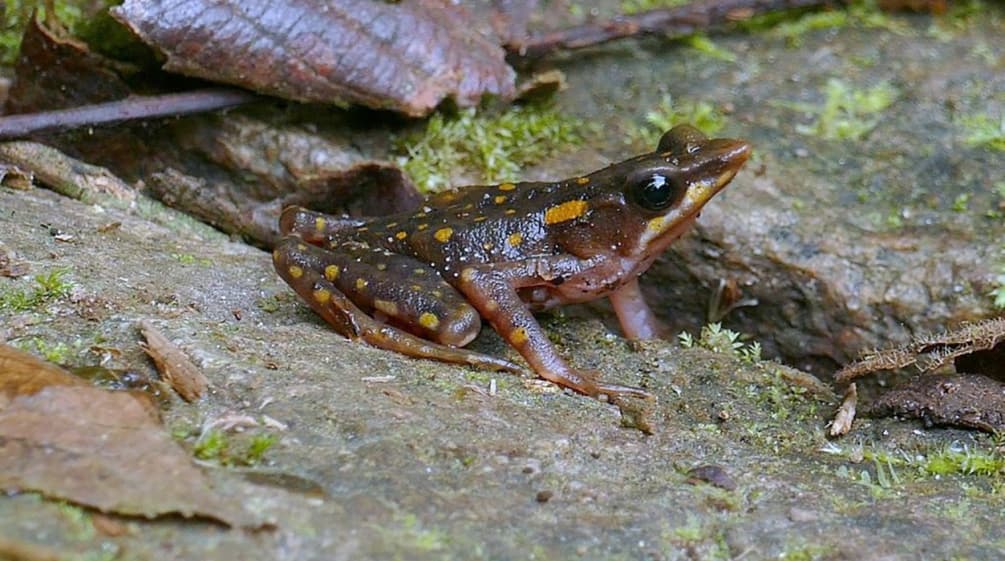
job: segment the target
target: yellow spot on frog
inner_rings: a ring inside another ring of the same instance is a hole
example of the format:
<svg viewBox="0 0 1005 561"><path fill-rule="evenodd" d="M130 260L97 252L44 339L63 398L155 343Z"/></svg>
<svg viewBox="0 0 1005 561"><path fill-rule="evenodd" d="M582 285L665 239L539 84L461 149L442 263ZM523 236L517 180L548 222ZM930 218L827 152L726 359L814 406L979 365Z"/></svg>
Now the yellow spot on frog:
<svg viewBox="0 0 1005 561"><path fill-rule="evenodd" d="M576 179L576 182L580 185L584 185L590 183L590 178L588 177L580 177Z"/></svg>
<svg viewBox="0 0 1005 561"><path fill-rule="evenodd" d="M306 245L301 243L297 245L297 249L302 252L307 250L307 246Z"/></svg>
<svg viewBox="0 0 1005 561"><path fill-rule="evenodd" d="M318 232L324 231L326 227L326 222L325 218L321 217L317 217L315 221L315 227Z"/></svg>
<svg viewBox="0 0 1005 561"><path fill-rule="evenodd" d="M661 232L664 228L664 217L659 216L652 219L648 221L648 230L655 232Z"/></svg>
<svg viewBox="0 0 1005 561"><path fill-rule="evenodd" d="M504 212L504 214L508 215L512 215L516 214L517 211L515 209L509 208L511 209L506 209Z"/></svg>
<svg viewBox="0 0 1005 561"><path fill-rule="evenodd" d="M380 271L384 271L387 269L387 265L384 263L380 263L376 265L376 268Z"/></svg>
<svg viewBox="0 0 1005 561"><path fill-rule="evenodd" d="M421 223L416 226L416 230L421 231L425 230L429 227L429 223Z"/></svg>
<svg viewBox="0 0 1005 561"><path fill-rule="evenodd" d="M387 230L390 230L398 226L398 223L396 222L392 222L385 225L385 226Z"/></svg>
<svg viewBox="0 0 1005 561"><path fill-rule="evenodd" d="M368 285L368 281L365 279L361 278L357 278L355 284L355 286L358 291L362 291L365 290Z"/></svg>
<svg viewBox="0 0 1005 561"><path fill-rule="evenodd" d="M516 188L515 184L507 182L508 183L503 183L499 185L498 184L498 189L502 191L511 191L515 189Z"/></svg>
<svg viewBox="0 0 1005 561"><path fill-rule="evenodd" d="M507 198L505 195L498 195L493 198L495 204L502 204L506 202Z"/></svg>
<svg viewBox="0 0 1005 561"><path fill-rule="evenodd" d="M313 291L313 298L319 303L324 304L328 302L331 298L331 292L324 288L318 288Z"/></svg>
<svg viewBox="0 0 1005 561"><path fill-rule="evenodd" d="M469 267L462 270L460 276L461 282L469 283L473 280L476 273L475 269Z"/></svg>
<svg viewBox="0 0 1005 561"><path fill-rule="evenodd" d="M473 222L478 223L485 221L488 217L484 215L479 215L473 219Z"/></svg>
<svg viewBox="0 0 1005 561"><path fill-rule="evenodd" d="M548 208L545 213L544 220L546 224L554 224L578 218L582 216L587 210L589 205L586 201L580 200L572 200Z"/></svg>
<svg viewBox="0 0 1005 561"><path fill-rule="evenodd" d="M507 237L507 242L512 246L518 246L522 243L523 239L522 233L516 232Z"/></svg>
<svg viewBox="0 0 1005 561"><path fill-rule="evenodd" d="M417 268L413 270L413 273L417 275L425 275L427 271L423 268Z"/></svg>
<svg viewBox="0 0 1005 561"><path fill-rule="evenodd" d="M442 243L448 242L451 237L453 233L453 229L448 227L437 229L437 231L434 234L434 238L438 241Z"/></svg>
<svg viewBox="0 0 1005 561"><path fill-rule="evenodd" d="M424 328L430 330L434 330L438 328L440 321L438 317L434 313L430 312L423 312L418 319L419 324Z"/></svg>
<svg viewBox="0 0 1005 561"><path fill-rule="evenodd" d="M494 247L494 243L490 242L486 242L482 244L485 251L491 251Z"/></svg>
<svg viewBox="0 0 1005 561"><path fill-rule="evenodd" d="M498 310L499 306L498 302L495 300L488 300L485 304L486 311L490 312L494 312Z"/></svg>
<svg viewBox="0 0 1005 561"><path fill-rule="evenodd" d="M399 240L403 240L406 239L407 235L408 235L406 231L400 231L395 234L395 238Z"/></svg>
<svg viewBox="0 0 1005 561"><path fill-rule="evenodd" d="M373 304L375 309L389 316L396 316L398 313L398 307L396 303L388 300L376 299Z"/></svg>
<svg viewBox="0 0 1005 561"><path fill-rule="evenodd" d="M513 330L509 335L509 341L514 345L521 345L527 342L529 338L526 328L520 327Z"/></svg>
<svg viewBox="0 0 1005 561"><path fill-rule="evenodd" d="M422 286L418 284L412 284L411 286L410 284L410 289L414 292L421 292L422 290Z"/></svg>
<svg viewBox="0 0 1005 561"><path fill-rule="evenodd" d="M302 277L304 272L302 268L298 266L294 265L289 267L288 271L290 276L295 279L298 279Z"/></svg>
<svg viewBox="0 0 1005 561"><path fill-rule="evenodd" d="M324 275L327 280L334 282L339 277L340 271L340 267L337 265L328 265L324 271Z"/></svg>
<svg viewBox="0 0 1005 561"><path fill-rule="evenodd" d="M279 250L275 250L272 252L272 256L274 261L278 261L280 260L282 256Z"/></svg>

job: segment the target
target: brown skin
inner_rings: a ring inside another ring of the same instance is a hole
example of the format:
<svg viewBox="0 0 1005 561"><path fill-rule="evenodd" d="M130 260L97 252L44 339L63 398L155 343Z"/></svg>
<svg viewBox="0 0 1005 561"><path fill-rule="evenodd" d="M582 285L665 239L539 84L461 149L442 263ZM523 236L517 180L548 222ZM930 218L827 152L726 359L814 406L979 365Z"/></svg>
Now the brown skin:
<svg viewBox="0 0 1005 561"><path fill-rule="evenodd" d="M618 163L586 176L553 183L523 183L456 189L430 197L417 211L365 220L335 217L295 207L285 209L279 225L285 236L273 253L276 271L308 304L342 335L409 355L500 370L520 370L511 362L461 349L478 334L483 317L526 359L540 377L589 396L649 396L643 389L598 382L593 374L575 370L561 357L533 316L532 311L609 296L627 337L641 339L656 337L657 320L640 295L637 279L655 258L694 221L702 207L733 178L750 154L750 145L742 140L710 139L691 126L681 125L664 134L656 151Z"/></svg>

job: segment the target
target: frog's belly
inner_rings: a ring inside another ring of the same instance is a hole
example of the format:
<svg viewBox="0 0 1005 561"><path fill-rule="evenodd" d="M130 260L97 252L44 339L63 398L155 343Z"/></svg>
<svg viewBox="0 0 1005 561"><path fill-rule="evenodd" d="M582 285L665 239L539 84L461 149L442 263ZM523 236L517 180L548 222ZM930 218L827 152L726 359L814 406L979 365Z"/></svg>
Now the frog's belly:
<svg viewBox="0 0 1005 561"><path fill-rule="evenodd" d="M543 282L537 285L521 287L518 292L522 300L534 311L546 310L561 305L589 302L606 296L622 287L626 283L636 278L650 267L655 257L638 260L625 258L606 260L561 282Z"/></svg>

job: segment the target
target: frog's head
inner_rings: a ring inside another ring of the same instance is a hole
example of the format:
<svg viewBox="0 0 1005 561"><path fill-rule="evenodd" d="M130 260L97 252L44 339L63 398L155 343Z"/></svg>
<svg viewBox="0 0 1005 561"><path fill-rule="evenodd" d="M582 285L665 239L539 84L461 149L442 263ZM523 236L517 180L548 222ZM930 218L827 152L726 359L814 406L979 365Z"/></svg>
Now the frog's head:
<svg viewBox="0 0 1005 561"><path fill-rule="evenodd" d="M617 252L627 256L654 256L685 231L698 215L703 206L730 182L751 154L751 145L745 141L733 139L711 139L690 125L678 125L663 135L655 151L615 165L603 171L607 184L617 189L608 205L597 204L593 216L596 224L605 224L610 231L603 238L617 241Z"/></svg>

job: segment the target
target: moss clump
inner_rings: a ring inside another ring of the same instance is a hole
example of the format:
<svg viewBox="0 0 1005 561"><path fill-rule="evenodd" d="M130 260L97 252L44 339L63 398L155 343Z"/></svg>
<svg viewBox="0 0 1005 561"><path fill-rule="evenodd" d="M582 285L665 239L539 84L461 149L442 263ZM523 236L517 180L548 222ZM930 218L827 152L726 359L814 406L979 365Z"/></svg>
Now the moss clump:
<svg viewBox="0 0 1005 561"><path fill-rule="evenodd" d="M0 293L0 310L9 310L15 312L28 311L41 306L53 300L69 295L73 285L65 277L68 271L64 269L56 269L47 273L34 276L34 285L28 288L22 289L10 288Z"/></svg>
<svg viewBox="0 0 1005 561"><path fill-rule="evenodd" d="M784 39L788 46L797 47L801 45L803 36L814 31L847 27L878 28L900 34L908 34L913 32L906 22L898 19L891 18L881 10L873 0L853 1L846 10L832 10L801 14L791 11L765 14L740 23L741 27L753 32L766 31L772 36Z"/></svg>
<svg viewBox="0 0 1005 561"><path fill-rule="evenodd" d="M195 457L201 460L215 462L225 466L247 466L254 465L260 462L268 450L278 441L278 437L273 434L262 432L254 434L228 434L220 430L212 429L206 431L194 442L192 450ZM191 433L183 429L172 432L176 439L182 440L188 437Z"/></svg>
<svg viewBox="0 0 1005 561"><path fill-rule="evenodd" d="M967 144L974 146L981 146L1000 151L1005 151L1005 116L996 119L986 114L976 114L962 117L959 121L964 130L965 135L964 140Z"/></svg>
<svg viewBox="0 0 1005 561"><path fill-rule="evenodd" d="M775 104L815 115L814 123L807 125L797 125L796 129L798 133L834 140L858 140L864 138L880 121L879 113L891 105L899 94L897 89L885 82L871 88L859 90L836 78L830 78L824 88L825 101L822 105L816 106L808 104L788 103Z"/></svg>
<svg viewBox="0 0 1005 561"><path fill-rule="evenodd" d="M539 162L559 151L582 143L585 124L580 120L562 114L551 105L534 104L514 107L499 115L482 115L471 109L449 116L439 113L432 115L422 133L405 137L398 141L396 148L402 155L398 162L422 191L436 191L449 186L458 169L466 168L477 171L484 182L515 181L522 167Z"/></svg>
<svg viewBox="0 0 1005 561"><path fill-rule="evenodd" d="M678 335L678 339L682 346L686 348L700 347L719 353L729 354L749 363L758 362L761 358L761 347L758 341L748 344L741 341L741 334L724 328L718 323L711 323L703 326L697 339L687 332L682 332Z"/></svg>
<svg viewBox="0 0 1005 561"><path fill-rule="evenodd" d="M623 14L633 14L658 9L670 8L683 5L690 3L691 0L623 0L620 4L620 9Z"/></svg>

